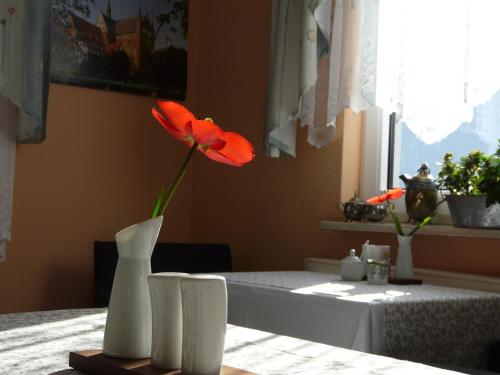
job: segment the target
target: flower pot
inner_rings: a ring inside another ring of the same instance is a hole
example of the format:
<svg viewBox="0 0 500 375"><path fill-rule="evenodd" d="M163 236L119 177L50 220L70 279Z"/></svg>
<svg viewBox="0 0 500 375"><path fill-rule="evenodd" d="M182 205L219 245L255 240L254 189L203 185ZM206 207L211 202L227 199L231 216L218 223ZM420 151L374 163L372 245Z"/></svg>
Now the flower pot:
<svg viewBox="0 0 500 375"><path fill-rule="evenodd" d="M164 218L160 216L131 226L117 233L116 240L119 257L114 278L105 329L103 348L104 354L112 357L119 358L137 359L151 357L151 335L152 331L150 295L148 285L147 278L151 271L150 259Z"/></svg>
<svg viewBox="0 0 500 375"><path fill-rule="evenodd" d="M491 229L500 228L500 204L497 203L486 207L486 196L468 196L448 195L446 199L449 209L451 218L453 225L457 227L478 228L486 228Z"/></svg>

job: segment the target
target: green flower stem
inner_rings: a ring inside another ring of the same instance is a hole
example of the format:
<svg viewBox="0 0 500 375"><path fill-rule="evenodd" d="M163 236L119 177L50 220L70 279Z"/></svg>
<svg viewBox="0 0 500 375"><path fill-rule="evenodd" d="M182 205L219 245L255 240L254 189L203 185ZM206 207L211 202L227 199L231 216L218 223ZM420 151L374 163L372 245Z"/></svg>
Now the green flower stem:
<svg viewBox="0 0 500 375"><path fill-rule="evenodd" d="M413 228L408 235L405 235L399 220L395 212L394 212L392 203L388 200L388 205L389 211L391 215L396 228L397 233L402 236L408 236L410 237L416 233L417 231L425 226L430 223L434 215L428 216ZM442 203L441 201L439 204Z"/></svg>
<svg viewBox="0 0 500 375"><path fill-rule="evenodd" d="M162 186L159 193L153 210L151 216L153 218L157 216L162 204L164 197L165 190L163 186Z"/></svg>
<svg viewBox="0 0 500 375"><path fill-rule="evenodd" d="M392 204L389 200L388 203L388 205L389 211L392 217L394 223L396 227L397 233L402 236L405 236L404 231L403 233L402 227L398 218L394 211L393 212Z"/></svg>
<svg viewBox="0 0 500 375"><path fill-rule="evenodd" d="M152 218L157 216L163 215L177 189L186 173L188 165L198 145L197 143L194 143L189 152L181 167L178 173L164 197L162 196L164 191L160 191L160 195L158 199L154 211L153 209ZM158 211L160 211L159 215L158 215ZM161 207L161 210L158 208ZM160 202L163 201L163 203Z"/></svg>

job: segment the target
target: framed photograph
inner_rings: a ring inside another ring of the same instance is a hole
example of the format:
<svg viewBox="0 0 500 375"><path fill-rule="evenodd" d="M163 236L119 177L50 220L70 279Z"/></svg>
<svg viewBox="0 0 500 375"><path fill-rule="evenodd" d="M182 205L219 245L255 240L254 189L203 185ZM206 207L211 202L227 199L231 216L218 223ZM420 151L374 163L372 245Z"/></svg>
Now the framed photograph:
<svg viewBox="0 0 500 375"><path fill-rule="evenodd" d="M180 100L185 100L187 80L187 46L188 0L53 0L51 77L53 82Z"/></svg>

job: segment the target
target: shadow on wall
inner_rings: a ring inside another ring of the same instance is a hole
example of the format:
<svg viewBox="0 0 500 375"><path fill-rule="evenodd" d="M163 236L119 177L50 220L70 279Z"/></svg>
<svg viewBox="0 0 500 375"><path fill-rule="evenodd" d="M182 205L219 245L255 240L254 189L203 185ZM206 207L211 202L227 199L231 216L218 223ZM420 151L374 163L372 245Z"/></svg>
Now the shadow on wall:
<svg viewBox="0 0 500 375"><path fill-rule="evenodd" d="M66 267L62 267L58 265L48 267L48 271L46 275L45 284L41 291L39 310L48 310L74 308L87 308L92 307L92 294L93 286L92 279L88 277L88 270L83 267L78 267L73 264Z"/></svg>

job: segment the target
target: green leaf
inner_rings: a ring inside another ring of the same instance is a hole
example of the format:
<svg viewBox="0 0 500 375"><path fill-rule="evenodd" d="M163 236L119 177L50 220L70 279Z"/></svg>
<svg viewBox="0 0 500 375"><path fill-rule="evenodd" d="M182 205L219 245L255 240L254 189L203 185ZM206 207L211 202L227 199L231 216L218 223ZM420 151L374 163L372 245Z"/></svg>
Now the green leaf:
<svg viewBox="0 0 500 375"><path fill-rule="evenodd" d="M411 236L417 232L417 231L425 226L429 223L430 223L434 215L430 215L432 216L428 216L412 229L412 230L409 234L409 236Z"/></svg>

